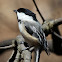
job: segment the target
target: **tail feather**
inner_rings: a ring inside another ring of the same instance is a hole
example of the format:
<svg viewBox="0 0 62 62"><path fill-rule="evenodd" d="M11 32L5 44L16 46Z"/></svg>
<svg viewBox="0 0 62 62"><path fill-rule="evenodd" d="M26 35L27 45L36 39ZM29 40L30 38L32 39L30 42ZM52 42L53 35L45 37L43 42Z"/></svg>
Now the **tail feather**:
<svg viewBox="0 0 62 62"><path fill-rule="evenodd" d="M41 48L37 48L36 50L35 48L35 62L39 62L40 56L40 52L41 54L40 49Z"/></svg>

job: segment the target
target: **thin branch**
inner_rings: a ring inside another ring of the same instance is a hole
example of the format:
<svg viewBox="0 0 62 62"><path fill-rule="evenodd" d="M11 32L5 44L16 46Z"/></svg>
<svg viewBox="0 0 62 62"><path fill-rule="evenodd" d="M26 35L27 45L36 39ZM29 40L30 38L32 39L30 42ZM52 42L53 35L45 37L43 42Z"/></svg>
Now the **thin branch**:
<svg viewBox="0 0 62 62"><path fill-rule="evenodd" d="M7 40L0 42L0 50L4 50L11 49L15 47L14 41L16 40L12 39L14 40L10 39L12 40Z"/></svg>
<svg viewBox="0 0 62 62"><path fill-rule="evenodd" d="M8 49L13 48L16 46L14 45L8 45L10 46L0 47L0 50L4 49Z"/></svg>
<svg viewBox="0 0 62 62"><path fill-rule="evenodd" d="M51 31L52 33L62 40L62 37L54 31L52 29Z"/></svg>
<svg viewBox="0 0 62 62"><path fill-rule="evenodd" d="M62 18L58 18L60 19L55 19L54 26L58 26L58 25L62 24Z"/></svg>
<svg viewBox="0 0 62 62"><path fill-rule="evenodd" d="M15 59L17 52L17 42L18 41L14 40L14 44L15 46L13 51L10 57L7 62L13 62Z"/></svg>
<svg viewBox="0 0 62 62"><path fill-rule="evenodd" d="M43 21L44 23L45 20L41 13L40 12L35 1L36 0L33 0L34 6L35 4L36 9Z"/></svg>

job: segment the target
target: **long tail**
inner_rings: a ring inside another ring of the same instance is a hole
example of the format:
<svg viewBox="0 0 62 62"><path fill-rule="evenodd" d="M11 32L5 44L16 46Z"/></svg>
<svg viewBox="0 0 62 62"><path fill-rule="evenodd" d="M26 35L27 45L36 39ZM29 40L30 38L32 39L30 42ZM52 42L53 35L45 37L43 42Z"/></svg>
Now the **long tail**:
<svg viewBox="0 0 62 62"><path fill-rule="evenodd" d="M40 50L41 49L37 48L35 50L35 62L39 62L40 56Z"/></svg>

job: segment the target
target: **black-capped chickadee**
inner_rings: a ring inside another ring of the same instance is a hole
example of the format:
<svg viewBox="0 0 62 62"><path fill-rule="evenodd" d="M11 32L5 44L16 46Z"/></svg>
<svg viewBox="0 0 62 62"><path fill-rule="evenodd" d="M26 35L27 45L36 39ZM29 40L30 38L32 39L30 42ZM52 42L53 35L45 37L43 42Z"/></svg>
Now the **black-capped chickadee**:
<svg viewBox="0 0 62 62"><path fill-rule="evenodd" d="M14 13L15 11L17 16L19 29L22 35L27 43L32 46L35 46L36 58L36 62L40 61L39 60L41 50L44 49L48 55L49 51L48 53L48 46L45 35L42 29L41 25L36 18L36 15L31 11L27 9L23 8L19 8L18 10L14 10ZM41 49L41 47L42 47L42 48Z"/></svg>

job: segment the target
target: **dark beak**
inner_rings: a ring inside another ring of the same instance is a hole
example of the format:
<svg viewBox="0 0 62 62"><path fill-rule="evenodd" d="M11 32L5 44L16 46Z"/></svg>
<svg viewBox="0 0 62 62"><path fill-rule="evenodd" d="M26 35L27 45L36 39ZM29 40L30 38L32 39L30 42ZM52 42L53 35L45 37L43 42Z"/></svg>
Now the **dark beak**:
<svg viewBox="0 0 62 62"><path fill-rule="evenodd" d="M17 13L17 10L12 10L16 13Z"/></svg>

